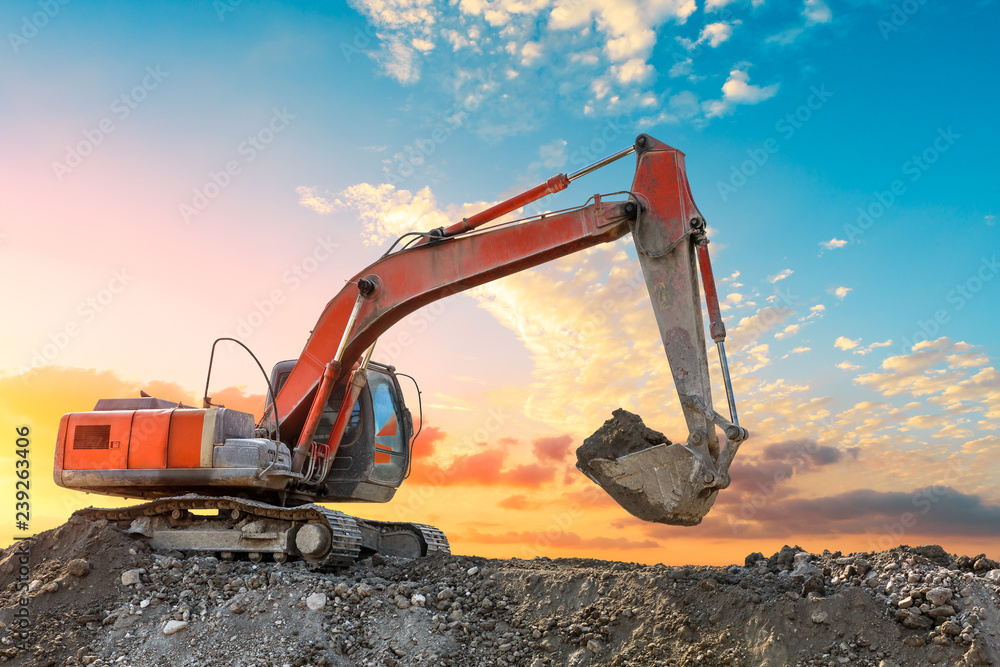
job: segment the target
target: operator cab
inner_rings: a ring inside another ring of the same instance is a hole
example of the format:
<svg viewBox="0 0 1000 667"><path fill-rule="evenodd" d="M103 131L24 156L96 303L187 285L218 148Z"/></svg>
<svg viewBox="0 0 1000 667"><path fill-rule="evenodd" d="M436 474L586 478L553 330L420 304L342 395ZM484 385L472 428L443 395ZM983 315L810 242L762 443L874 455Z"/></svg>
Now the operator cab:
<svg viewBox="0 0 1000 667"><path fill-rule="evenodd" d="M405 405L394 367L372 361L368 367L368 379L354 407L330 470L319 495L310 499L321 502L354 501L387 502L408 474L411 440L414 432L411 414ZM318 443L326 443L337 419L345 389L342 387L332 393L323 411L314 439ZM271 382L275 392L279 392L294 368L295 359L277 363L272 371Z"/></svg>

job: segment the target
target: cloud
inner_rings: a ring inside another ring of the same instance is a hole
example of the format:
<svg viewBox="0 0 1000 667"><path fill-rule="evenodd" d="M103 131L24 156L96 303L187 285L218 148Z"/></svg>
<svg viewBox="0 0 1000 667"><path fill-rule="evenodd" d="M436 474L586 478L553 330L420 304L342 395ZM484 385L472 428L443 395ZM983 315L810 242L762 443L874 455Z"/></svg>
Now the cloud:
<svg viewBox="0 0 1000 667"><path fill-rule="evenodd" d="M772 284L785 279L794 273L794 271L787 268L776 274L768 277L768 281L772 283Z"/></svg>
<svg viewBox="0 0 1000 667"><path fill-rule="evenodd" d="M675 62L668 71L668 75L672 78L691 76L693 69L693 59L688 58L686 59Z"/></svg>
<svg viewBox="0 0 1000 667"><path fill-rule="evenodd" d="M451 486L516 486L535 488L541 484L554 481L555 471L550 465L526 464L517 465L508 469L503 468L508 454L501 449L487 449L473 454L465 454L457 456L448 464L442 465L430 460L425 460L418 466L414 466L410 479L414 483L440 487Z"/></svg>
<svg viewBox="0 0 1000 667"><path fill-rule="evenodd" d="M689 50L693 50L702 44L706 44L712 48L716 48L731 37L734 26L740 25L741 21L738 20L731 23L723 22L718 22L705 25L700 34L698 39L693 41L682 38L677 38L683 46Z"/></svg>
<svg viewBox="0 0 1000 667"><path fill-rule="evenodd" d="M569 434L559 436L538 438L533 441L533 450L536 457L539 461L561 462L569 456L573 439Z"/></svg>
<svg viewBox="0 0 1000 667"><path fill-rule="evenodd" d="M851 350L855 348L859 345L861 338L853 340L840 335L834 342L834 347L841 350Z"/></svg>
<svg viewBox="0 0 1000 667"><path fill-rule="evenodd" d="M818 244L829 250L838 249L844 247L849 242L835 237L830 240L822 242Z"/></svg>
<svg viewBox="0 0 1000 667"><path fill-rule="evenodd" d="M831 293L840 299L844 299L853 289L843 286L838 286L830 290L830 294Z"/></svg>
<svg viewBox="0 0 1000 667"><path fill-rule="evenodd" d="M539 147L539 156L544 166L551 169L558 169L563 167L567 161L566 140L559 139Z"/></svg>
<svg viewBox="0 0 1000 667"><path fill-rule="evenodd" d="M780 340L788 337L793 336L799 332L802 325L798 324L793 324L788 326L782 331L776 334L775 333L775 338Z"/></svg>
<svg viewBox="0 0 1000 667"><path fill-rule="evenodd" d="M734 105L750 105L757 104L774 96L779 88L779 83L763 87L755 85L749 83L749 76L745 70L733 69L722 87L723 99L710 101L703 104L705 112L708 117L722 116L731 113Z"/></svg>
<svg viewBox="0 0 1000 667"><path fill-rule="evenodd" d="M866 355L877 349L891 346L893 342L892 339L880 342L874 342L867 346L854 349L854 354Z"/></svg>
<svg viewBox="0 0 1000 667"><path fill-rule="evenodd" d="M836 368L847 371L859 370L862 367L846 361L836 364Z"/></svg>
<svg viewBox="0 0 1000 667"><path fill-rule="evenodd" d="M763 460L770 460L793 461L802 468L807 469L815 468L837 463L844 459L844 452L834 447L822 445L812 439L799 439L775 443L765 446L763 450Z"/></svg>
<svg viewBox="0 0 1000 667"><path fill-rule="evenodd" d="M490 206L489 202L478 202L457 207L449 207L445 210L441 209L429 187L425 187L415 192L397 189L393 185L385 183L376 186L366 183L360 183L335 194L315 188L303 186L295 188L300 197L300 205L321 214L329 214L349 208L356 209L363 224L362 240L367 245L378 245L411 231L426 231L452 223Z"/></svg>
<svg viewBox="0 0 1000 667"><path fill-rule="evenodd" d="M498 502L498 506L505 509L518 510L523 510L530 509L533 507L526 496L518 494L507 497Z"/></svg>
<svg viewBox="0 0 1000 667"><path fill-rule="evenodd" d="M807 26L824 23L826 23L832 20L832 12L823 0L806 0L802 14L806 21Z"/></svg>
<svg viewBox="0 0 1000 667"><path fill-rule="evenodd" d="M910 492L859 489L827 497L781 499L762 508L754 520L763 525L781 526L785 534L805 533L813 534L845 533L883 535L886 525L895 526L907 515L912 523L907 532L915 535L958 536L982 537L995 534L996 525L1000 525L1000 506L987 503L979 495L963 493L949 486L918 487ZM899 535L885 535L892 545L898 544Z"/></svg>

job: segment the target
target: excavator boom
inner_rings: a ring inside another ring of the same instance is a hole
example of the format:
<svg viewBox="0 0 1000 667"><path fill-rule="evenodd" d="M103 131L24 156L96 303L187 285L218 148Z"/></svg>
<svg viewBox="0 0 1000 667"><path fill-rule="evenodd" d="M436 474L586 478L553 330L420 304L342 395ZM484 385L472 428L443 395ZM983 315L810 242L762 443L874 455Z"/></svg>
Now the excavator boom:
<svg viewBox="0 0 1000 667"><path fill-rule="evenodd" d="M716 492L729 485L728 466L748 432L738 426L722 341L725 336L708 257L705 223L691 196L682 152L641 134L635 145L570 176L561 175L450 227L429 232L415 246L384 256L361 272L327 305L287 381L277 395L274 412L282 433L298 434L293 469L307 460L317 416L339 383L347 382L343 359L356 360L395 322L425 305L455 293L632 233L661 337L690 434L686 444L666 445L589 466L584 472L631 512L644 519L686 525L699 522L714 502ZM634 181L626 202L607 202L595 194L593 203L575 210L542 216L519 223L481 229L484 225L539 198L567 187L573 179L633 152L638 156ZM733 422L714 413L698 281L700 256L713 335L719 346ZM721 450L715 425L721 426L727 438L727 451Z"/></svg>

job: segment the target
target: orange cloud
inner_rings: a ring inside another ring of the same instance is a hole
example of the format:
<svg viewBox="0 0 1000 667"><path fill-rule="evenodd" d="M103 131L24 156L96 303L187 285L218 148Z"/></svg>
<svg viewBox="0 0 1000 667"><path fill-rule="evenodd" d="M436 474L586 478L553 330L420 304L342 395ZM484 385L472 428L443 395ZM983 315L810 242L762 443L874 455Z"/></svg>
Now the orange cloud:
<svg viewBox="0 0 1000 667"><path fill-rule="evenodd" d="M536 458L542 461L547 460L557 462L564 460L570 453L570 447L573 439L569 434L559 436L538 438L533 441L533 448Z"/></svg>

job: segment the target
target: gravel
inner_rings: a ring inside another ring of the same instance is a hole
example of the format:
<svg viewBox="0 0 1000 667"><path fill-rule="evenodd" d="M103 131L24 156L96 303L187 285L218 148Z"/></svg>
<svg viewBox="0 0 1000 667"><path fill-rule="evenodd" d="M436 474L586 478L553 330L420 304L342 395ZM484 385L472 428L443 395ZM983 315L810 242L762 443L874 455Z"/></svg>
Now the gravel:
<svg viewBox="0 0 1000 667"><path fill-rule="evenodd" d="M580 559L493 560L460 555L411 561L377 557L334 572L316 572L303 563L268 564L152 553L141 540L127 536L105 522L76 520L30 540L35 589L26 595L35 628L25 652L17 647L15 611L23 591L18 591L15 547L0 552L0 661L36 665L235 665L279 667L354 665L394 667L406 665L569 665L668 665L797 666L990 665L1000 656L1000 595L997 564L983 555L954 557L938 546L901 547L876 554L809 553L790 546L769 557L749 554L744 565L672 567Z"/></svg>

